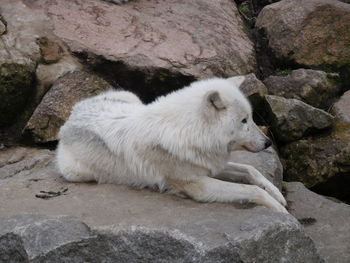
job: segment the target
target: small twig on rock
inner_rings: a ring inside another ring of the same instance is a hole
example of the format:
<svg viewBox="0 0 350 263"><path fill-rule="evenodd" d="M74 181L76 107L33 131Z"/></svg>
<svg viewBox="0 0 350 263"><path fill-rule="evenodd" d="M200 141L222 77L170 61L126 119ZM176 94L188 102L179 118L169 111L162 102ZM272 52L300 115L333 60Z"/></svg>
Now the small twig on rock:
<svg viewBox="0 0 350 263"><path fill-rule="evenodd" d="M68 190L68 188L66 188L60 191L55 192L53 191L40 191L41 194L36 194L35 197L38 198L45 199L45 200L55 197L63 195L67 195L65 194Z"/></svg>

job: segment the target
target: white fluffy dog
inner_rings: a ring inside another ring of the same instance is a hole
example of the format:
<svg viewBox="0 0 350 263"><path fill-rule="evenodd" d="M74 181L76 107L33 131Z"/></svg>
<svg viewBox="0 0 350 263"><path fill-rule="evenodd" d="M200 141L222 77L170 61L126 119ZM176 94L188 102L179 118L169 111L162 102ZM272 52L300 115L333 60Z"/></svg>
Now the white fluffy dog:
<svg viewBox="0 0 350 263"><path fill-rule="evenodd" d="M190 197L198 201L209 202L251 202L269 207L276 211L287 213L285 208L286 202L280 191L252 166L227 162L230 152L244 149L255 153L270 146L271 142L252 121L252 110L248 101L238 88L245 77L235 77L227 79L216 78L194 82L189 86L162 97L148 105L144 105L135 94L124 91L109 91L94 97L83 100L75 105L69 118L59 132L59 143L57 151L57 162L59 170L67 180L74 182L96 181L100 183L113 183L144 187L158 188L160 191L167 190L173 193ZM243 179L253 185L234 183L236 179ZM218 179L224 177L232 182L229 182Z"/></svg>

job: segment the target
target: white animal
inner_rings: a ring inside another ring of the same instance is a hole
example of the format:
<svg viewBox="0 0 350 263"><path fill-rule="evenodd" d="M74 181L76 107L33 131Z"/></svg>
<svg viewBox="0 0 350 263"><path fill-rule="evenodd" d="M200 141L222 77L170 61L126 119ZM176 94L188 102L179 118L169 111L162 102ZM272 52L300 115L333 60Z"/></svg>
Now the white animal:
<svg viewBox="0 0 350 263"><path fill-rule="evenodd" d="M149 187L189 197L201 202L251 202L271 208L276 211L288 213L284 207L286 202L280 191L252 166L228 162L230 151L245 149L256 153L270 146L271 142L260 130L253 121L251 105L238 88L245 77L235 77L227 79L216 78L194 82L189 86L159 98L151 104L144 105L134 93L123 91L110 91L77 103L73 108L71 115L59 132L59 143L57 151L57 162L59 170L68 181L75 182L96 181L100 183L126 184L138 187ZM252 185L234 183L243 178ZM217 179L229 179L232 183Z"/></svg>

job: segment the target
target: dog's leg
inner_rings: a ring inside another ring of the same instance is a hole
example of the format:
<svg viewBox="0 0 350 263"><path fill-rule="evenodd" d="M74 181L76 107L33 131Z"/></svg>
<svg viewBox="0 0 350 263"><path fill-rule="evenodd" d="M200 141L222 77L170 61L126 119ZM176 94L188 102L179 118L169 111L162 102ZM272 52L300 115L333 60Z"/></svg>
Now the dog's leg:
<svg viewBox="0 0 350 263"><path fill-rule="evenodd" d="M195 200L205 202L215 202L213 201L222 202L250 202L265 206L279 212L288 213L287 210L264 190L254 185L247 185L227 182L204 176L191 181L168 179L167 182L173 191L190 197Z"/></svg>
<svg viewBox="0 0 350 263"><path fill-rule="evenodd" d="M227 179L233 181L239 180L239 181L247 183L256 185L268 192L272 196L284 206L287 204L285 199L277 187L275 186L260 173L257 169L252 166L243 164L228 162L226 167L221 175L219 175L215 178L222 179Z"/></svg>

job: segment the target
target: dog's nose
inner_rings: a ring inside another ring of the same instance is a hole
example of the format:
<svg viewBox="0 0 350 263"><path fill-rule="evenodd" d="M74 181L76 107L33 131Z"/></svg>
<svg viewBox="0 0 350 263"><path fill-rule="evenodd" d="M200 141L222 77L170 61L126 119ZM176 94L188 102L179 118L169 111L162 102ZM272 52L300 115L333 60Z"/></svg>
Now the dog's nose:
<svg viewBox="0 0 350 263"><path fill-rule="evenodd" d="M272 141L268 139L265 143L265 149L271 146L272 145Z"/></svg>

